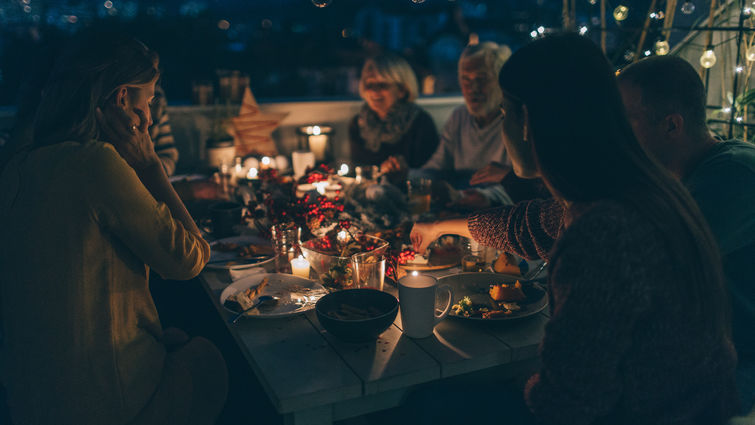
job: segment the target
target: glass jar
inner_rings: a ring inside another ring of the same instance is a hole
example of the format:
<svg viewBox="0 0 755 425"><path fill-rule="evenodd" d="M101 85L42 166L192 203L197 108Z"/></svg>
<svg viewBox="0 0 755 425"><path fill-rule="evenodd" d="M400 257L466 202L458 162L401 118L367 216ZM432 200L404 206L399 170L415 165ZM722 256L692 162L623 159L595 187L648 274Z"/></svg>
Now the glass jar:
<svg viewBox="0 0 755 425"><path fill-rule="evenodd" d="M467 272L485 272L487 264L485 260L483 248L478 242L472 239L467 239L464 248L464 255L462 258L462 271Z"/></svg>

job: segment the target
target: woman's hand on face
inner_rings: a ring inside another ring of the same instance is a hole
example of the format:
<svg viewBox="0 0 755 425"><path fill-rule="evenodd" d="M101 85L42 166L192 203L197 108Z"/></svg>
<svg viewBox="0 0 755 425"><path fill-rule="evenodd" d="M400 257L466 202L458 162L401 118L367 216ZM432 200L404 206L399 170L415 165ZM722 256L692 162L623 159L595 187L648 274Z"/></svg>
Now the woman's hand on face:
<svg viewBox="0 0 755 425"><path fill-rule="evenodd" d="M139 170L155 164L159 164L159 158L155 152L154 145L148 132L149 121L144 112L134 107L132 115L120 108L107 104L104 109L97 108L96 115L101 131L106 141L109 141L132 168Z"/></svg>
<svg viewBox="0 0 755 425"><path fill-rule="evenodd" d="M477 171L470 179L470 185L475 185L489 183L499 183L506 177L511 170L511 167L495 162L491 162L490 164Z"/></svg>
<svg viewBox="0 0 755 425"><path fill-rule="evenodd" d="M414 224L410 234L410 238L414 251L421 254L425 252L430 244L441 236L438 231L434 222L426 222L422 223L418 222Z"/></svg>

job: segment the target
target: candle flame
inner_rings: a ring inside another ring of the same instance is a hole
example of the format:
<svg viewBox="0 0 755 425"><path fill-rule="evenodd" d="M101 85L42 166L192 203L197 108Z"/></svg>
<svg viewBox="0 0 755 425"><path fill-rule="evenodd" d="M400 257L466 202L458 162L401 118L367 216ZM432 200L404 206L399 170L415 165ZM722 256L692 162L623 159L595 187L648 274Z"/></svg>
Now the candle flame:
<svg viewBox="0 0 755 425"><path fill-rule="evenodd" d="M252 179L254 179L258 178L258 170L255 168L250 168L247 174L247 178Z"/></svg>
<svg viewBox="0 0 755 425"><path fill-rule="evenodd" d="M349 173L349 168L347 164L344 163L340 165L340 168L337 174L340 176L343 176Z"/></svg>

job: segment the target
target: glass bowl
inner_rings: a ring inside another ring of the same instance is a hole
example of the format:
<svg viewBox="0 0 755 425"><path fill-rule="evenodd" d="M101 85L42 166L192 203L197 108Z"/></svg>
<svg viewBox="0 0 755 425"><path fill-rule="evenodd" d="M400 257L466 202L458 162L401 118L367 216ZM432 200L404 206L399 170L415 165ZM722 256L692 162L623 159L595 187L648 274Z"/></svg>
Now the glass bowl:
<svg viewBox="0 0 755 425"><path fill-rule="evenodd" d="M371 252L378 254L385 254L389 246L388 242L377 237L359 234L355 236L356 242L348 248L348 244L338 243L331 240L326 236L309 240L301 244L302 253L318 276L323 285L330 290L346 289L353 287L351 256L358 253Z"/></svg>

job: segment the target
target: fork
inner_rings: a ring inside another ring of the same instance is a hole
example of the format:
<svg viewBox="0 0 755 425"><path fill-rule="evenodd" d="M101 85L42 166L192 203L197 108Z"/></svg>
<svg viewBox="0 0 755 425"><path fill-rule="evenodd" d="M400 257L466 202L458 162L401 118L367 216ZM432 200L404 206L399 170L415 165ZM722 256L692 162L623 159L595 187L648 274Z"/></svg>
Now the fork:
<svg viewBox="0 0 755 425"><path fill-rule="evenodd" d="M268 295L264 295L257 298L254 304L250 307L238 313L233 317L229 319L229 323L234 324L246 313L254 309L263 305L269 305L275 303L279 300L279 297L272 296Z"/></svg>
<svg viewBox="0 0 755 425"><path fill-rule="evenodd" d="M547 261L543 261L536 269L532 270L525 275L522 280L526 281L530 281L532 280L540 274L545 268L548 264L548 262Z"/></svg>

